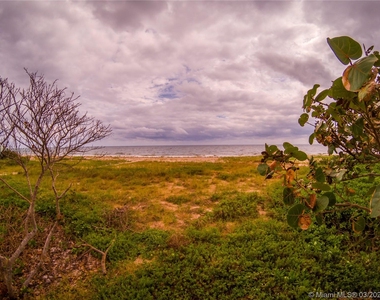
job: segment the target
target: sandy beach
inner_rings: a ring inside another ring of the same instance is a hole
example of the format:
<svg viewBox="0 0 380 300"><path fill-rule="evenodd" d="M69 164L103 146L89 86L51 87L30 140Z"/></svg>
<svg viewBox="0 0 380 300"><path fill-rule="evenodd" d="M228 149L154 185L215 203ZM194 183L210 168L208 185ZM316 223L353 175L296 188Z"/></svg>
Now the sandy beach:
<svg viewBox="0 0 380 300"><path fill-rule="evenodd" d="M174 162L216 162L224 159L222 158L224 157L215 157L217 156L211 157L203 157L199 156L187 157L154 157L146 156L142 157L130 156L85 156L85 159L90 159L111 160L124 160L129 162L150 161Z"/></svg>

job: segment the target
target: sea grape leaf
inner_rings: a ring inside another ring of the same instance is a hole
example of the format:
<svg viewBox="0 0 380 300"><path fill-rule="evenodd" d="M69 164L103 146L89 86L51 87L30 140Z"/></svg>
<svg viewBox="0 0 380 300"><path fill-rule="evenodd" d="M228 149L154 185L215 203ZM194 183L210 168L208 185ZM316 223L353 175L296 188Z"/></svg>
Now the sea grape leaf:
<svg viewBox="0 0 380 300"><path fill-rule="evenodd" d="M297 228L298 226L298 221L300 216L302 215L306 208L303 204L296 204L289 209L287 215L287 219L288 225L294 228Z"/></svg>
<svg viewBox="0 0 380 300"><path fill-rule="evenodd" d="M295 197L294 196L293 189L288 187L285 187L283 191L283 201L286 205L290 205L294 204Z"/></svg>
<svg viewBox="0 0 380 300"><path fill-rule="evenodd" d="M309 118L309 115L307 113L303 113L300 117L298 121L298 123L301 124L299 125L303 127L305 125Z"/></svg>
<svg viewBox="0 0 380 300"><path fill-rule="evenodd" d="M269 145L265 144L265 148L266 152L270 155L272 155L277 151L279 150L277 146L275 145L267 146Z"/></svg>
<svg viewBox="0 0 380 300"><path fill-rule="evenodd" d="M303 106L304 109L306 109L310 107L313 101L314 97L316 94L317 90L320 86L319 84L315 84L312 89L310 89L304 97Z"/></svg>
<svg viewBox="0 0 380 300"><path fill-rule="evenodd" d="M317 189L324 191L330 191L331 189L331 188L328 184L317 182L313 183L312 184L312 188Z"/></svg>
<svg viewBox="0 0 380 300"><path fill-rule="evenodd" d="M316 96L315 101L319 102L325 99L329 94L329 89L326 89L322 91Z"/></svg>
<svg viewBox="0 0 380 300"><path fill-rule="evenodd" d="M284 142L283 145L284 149L286 150L295 148L295 146L294 146L288 142Z"/></svg>
<svg viewBox="0 0 380 300"><path fill-rule="evenodd" d="M327 42L330 47L336 56L342 64L346 65L350 63L352 58L354 60L361 58L362 54L362 50L361 45L350 37L346 36L342 36L329 39L331 38L327 38Z"/></svg>
<svg viewBox="0 0 380 300"><path fill-rule="evenodd" d="M351 100L355 97L357 96L356 93L348 91L344 86L342 81L342 77L340 77L333 81L332 87L329 90L329 97L330 97L336 100L343 99Z"/></svg>
<svg viewBox="0 0 380 300"><path fill-rule="evenodd" d="M353 220L352 221L352 228L355 233L357 233L362 232L365 228L366 224L365 220L363 216L359 216L359 217Z"/></svg>
<svg viewBox="0 0 380 300"><path fill-rule="evenodd" d="M258 173L262 176L263 176L267 175L270 171L270 167L267 164L263 163L261 164L259 164L257 168Z"/></svg>
<svg viewBox="0 0 380 300"><path fill-rule="evenodd" d="M322 225L323 223L323 214L317 214L316 216L316 220L318 224L318 225Z"/></svg>
<svg viewBox="0 0 380 300"><path fill-rule="evenodd" d="M321 182L321 183L325 182L326 178L325 179L325 175L322 168L320 167L316 169L315 174L315 180L316 178L317 182Z"/></svg>
<svg viewBox="0 0 380 300"><path fill-rule="evenodd" d="M372 195L371 201L370 204L371 214L369 215L373 218L380 216L380 185L376 187L376 189Z"/></svg>
<svg viewBox="0 0 380 300"><path fill-rule="evenodd" d="M316 204L313 210L314 210L315 213L320 212L324 210L328 207L329 203L329 198L325 196L321 195L323 196L318 197L316 201Z"/></svg>
<svg viewBox="0 0 380 300"><path fill-rule="evenodd" d="M293 154L293 157L300 161L304 161L307 160L307 154L305 152L298 150L299 151L295 151Z"/></svg>
<svg viewBox="0 0 380 300"><path fill-rule="evenodd" d="M343 169L339 170L337 173L336 171L335 177L337 181L342 181L344 175L347 171L347 169Z"/></svg>
<svg viewBox="0 0 380 300"><path fill-rule="evenodd" d="M321 195L324 196L328 198L329 200L328 206L334 206L336 202L336 197L334 193L332 192L326 192L323 194Z"/></svg>
<svg viewBox="0 0 380 300"><path fill-rule="evenodd" d="M363 132L364 124L364 119L362 118L358 118L354 124L352 126L352 133L355 138L357 138L361 136Z"/></svg>
<svg viewBox="0 0 380 300"><path fill-rule="evenodd" d="M312 222L310 215L306 214L303 214L299 217L298 222L298 226L303 230L307 230L310 226Z"/></svg>
<svg viewBox="0 0 380 300"><path fill-rule="evenodd" d="M360 89L358 93L358 97L359 101L366 101L370 100L373 95L374 95L376 91L377 85L375 81L370 81L370 82L366 84Z"/></svg>
<svg viewBox="0 0 380 300"><path fill-rule="evenodd" d="M364 83L368 80L371 73L372 68L374 64L378 59L374 54L365 57L359 60L352 65L348 66L344 72L342 78L342 82L345 89L349 91L356 92L360 90Z"/></svg>
<svg viewBox="0 0 380 300"><path fill-rule="evenodd" d="M312 145L314 141L315 137L315 133L312 133L309 137L309 144Z"/></svg>

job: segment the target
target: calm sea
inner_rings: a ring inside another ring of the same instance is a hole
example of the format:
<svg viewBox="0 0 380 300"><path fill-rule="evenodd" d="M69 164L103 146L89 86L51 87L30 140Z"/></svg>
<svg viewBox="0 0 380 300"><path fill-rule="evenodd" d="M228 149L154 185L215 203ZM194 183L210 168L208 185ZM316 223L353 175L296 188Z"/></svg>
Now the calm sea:
<svg viewBox="0 0 380 300"><path fill-rule="evenodd" d="M264 149L264 145L199 145L179 146L108 146L96 151L90 151L85 155L97 155L102 154L108 156L122 156L145 157L193 157L197 156L202 157L222 157L251 156L260 155ZM300 150L304 151L308 154L326 154L328 149L324 147L318 144L319 145L297 145Z"/></svg>

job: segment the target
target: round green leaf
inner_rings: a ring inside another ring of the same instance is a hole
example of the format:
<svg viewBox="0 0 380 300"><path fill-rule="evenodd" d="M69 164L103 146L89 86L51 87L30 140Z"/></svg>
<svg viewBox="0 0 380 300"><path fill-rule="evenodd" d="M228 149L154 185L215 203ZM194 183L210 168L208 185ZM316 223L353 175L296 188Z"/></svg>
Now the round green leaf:
<svg viewBox="0 0 380 300"><path fill-rule="evenodd" d="M267 175L270 171L270 167L267 164L263 163L261 164L259 164L257 168L258 173L262 176L263 176Z"/></svg>
<svg viewBox="0 0 380 300"><path fill-rule="evenodd" d="M323 196L324 196L328 198L329 200L328 206L334 206L336 202L336 197L334 193L332 192L327 192L322 195Z"/></svg>
<svg viewBox="0 0 380 300"><path fill-rule="evenodd" d="M331 39L327 37L327 42L330 47L336 56L341 62L342 64L346 65L350 63L352 58L354 60L361 58L362 54L362 50L361 45L350 37L346 36L342 36L340 37L336 37Z"/></svg>
<svg viewBox="0 0 380 300"><path fill-rule="evenodd" d="M294 196L293 189L288 187L285 187L283 191L283 201L286 205L290 205L294 204L295 197Z"/></svg>
<svg viewBox="0 0 380 300"><path fill-rule="evenodd" d="M316 201L316 205L314 207L314 212L320 212L324 210L328 207L329 203L329 198L325 196L321 195L323 196L318 197Z"/></svg>
<svg viewBox="0 0 380 300"><path fill-rule="evenodd" d="M374 64L378 59L374 54L372 54L363 58L356 62L352 65L346 68L343 74L342 79L343 84L345 88L349 91L355 92L359 90L368 79L371 74L371 70Z"/></svg>
<svg viewBox="0 0 380 300"><path fill-rule="evenodd" d="M294 228L298 228L298 221L300 216L302 215L306 208L303 204L296 204L289 209L287 215L287 221L289 225L290 226Z"/></svg>
<svg viewBox="0 0 380 300"><path fill-rule="evenodd" d="M312 184L312 188L317 189L324 191L330 191L331 187L328 184L317 182L313 183Z"/></svg>
<svg viewBox="0 0 380 300"><path fill-rule="evenodd" d="M309 115L307 113L303 113L300 117L298 121L298 123L301 124L299 125L303 127L305 125L309 118Z"/></svg>
<svg viewBox="0 0 380 300"><path fill-rule="evenodd" d="M318 224L319 225L323 225L323 215L321 214L317 214L316 216L316 220Z"/></svg>
<svg viewBox="0 0 380 300"><path fill-rule="evenodd" d="M293 154L293 157L300 161L304 161L307 160L307 154L305 152L301 151L297 150L299 151L295 151Z"/></svg>
<svg viewBox="0 0 380 300"><path fill-rule="evenodd" d="M358 233L364 230L366 225L366 224L365 220L363 216L361 216L356 219L352 221L352 228L354 232Z"/></svg>
<svg viewBox="0 0 380 300"><path fill-rule="evenodd" d="M356 93L348 91L343 85L342 78L341 76L334 81L333 82L332 86L329 91L329 97L330 97L336 100L343 99L351 100L355 97L357 96Z"/></svg>
<svg viewBox="0 0 380 300"><path fill-rule="evenodd" d="M288 142L284 142L283 145L283 146L285 150L295 148L293 145Z"/></svg>
<svg viewBox="0 0 380 300"><path fill-rule="evenodd" d="M265 148L266 152L270 155L272 155L279 150L277 146L275 145L267 146L269 145L265 144Z"/></svg>
<svg viewBox="0 0 380 300"><path fill-rule="evenodd" d="M316 169L315 174L315 180L316 178L317 182L321 182L321 183L325 182L325 179L326 181L325 175L321 167L320 167Z"/></svg>
<svg viewBox="0 0 380 300"><path fill-rule="evenodd" d="M336 172L335 173L335 177L338 182L341 181L342 181L344 175L347 171L347 169L342 169Z"/></svg>

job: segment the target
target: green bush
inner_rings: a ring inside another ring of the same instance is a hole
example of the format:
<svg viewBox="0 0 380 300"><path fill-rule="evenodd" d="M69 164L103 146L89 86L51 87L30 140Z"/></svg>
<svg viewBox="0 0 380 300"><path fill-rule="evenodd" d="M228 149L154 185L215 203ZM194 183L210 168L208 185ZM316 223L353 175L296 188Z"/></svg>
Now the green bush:
<svg viewBox="0 0 380 300"><path fill-rule="evenodd" d="M219 201L218 205L214 209L212 214L213 220L229 221L233 221L239 219L243 217L258 217L257 206L257 201L259 200L259 196L255 193L249 193L247 194L239 194L233 198L225 198Z"/></svg>
<svg viewBox="0 0 380 300"><path fill-rule="evenodd" d="M215 230L207 229L201 231L189 230L187 234L195 242L177 249L165 248L154 261L144 265L133 274L93 278L94 299L292 299L307 299L307 292L354 291L367 291L380 289L379 259L375 254L351 253L344 250L344 236L338 236L335 229L329 229L325 227L313 227L306 233L300 234L283 223L274 221L268 222L260 220L254 222L244 222L232 233L224 237Z"/></svg>

